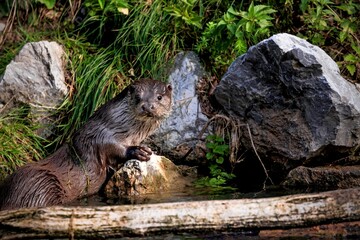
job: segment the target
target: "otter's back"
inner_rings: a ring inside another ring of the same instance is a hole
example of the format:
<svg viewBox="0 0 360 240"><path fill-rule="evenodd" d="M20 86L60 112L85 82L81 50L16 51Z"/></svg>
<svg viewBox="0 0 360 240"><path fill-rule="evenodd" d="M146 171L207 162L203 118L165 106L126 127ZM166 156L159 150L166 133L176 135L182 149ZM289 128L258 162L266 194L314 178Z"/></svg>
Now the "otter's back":
<svg viewBox="0 0 360 240"><path fill-rule="evenodd" d="M5 179L0 188L0 210L4 210L31 207L38 207L61 204L65 194L61 185L57 177L48 170L40 168L34 164L30 164L21 168L9 177Z"/></svg>

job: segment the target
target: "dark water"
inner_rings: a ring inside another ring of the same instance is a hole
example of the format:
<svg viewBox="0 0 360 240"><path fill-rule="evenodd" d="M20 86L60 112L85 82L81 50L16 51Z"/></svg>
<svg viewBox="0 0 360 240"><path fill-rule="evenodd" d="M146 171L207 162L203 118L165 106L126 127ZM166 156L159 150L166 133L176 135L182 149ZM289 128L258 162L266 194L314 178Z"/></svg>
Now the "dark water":
<svg viewBox="0 0 360 240"><path fill-rule="evenodd" d="M236 191L236 189L216 189L204 187L198 187L190 186L185 189L181 189L180 191L173 190L173 191L144 194L137 196L125 197L118 199L108 199L99 195L92 196L88 198L75 201L69 204L69 206L99 206L114 205L137 204L149 204L171 202L202 201L203 200L226 200L233 199L256 198L261 198L281 196L295 194L301 191L295 191L285 190L280 187L271 187L261 191L244 193L242 192Z"/></svg>

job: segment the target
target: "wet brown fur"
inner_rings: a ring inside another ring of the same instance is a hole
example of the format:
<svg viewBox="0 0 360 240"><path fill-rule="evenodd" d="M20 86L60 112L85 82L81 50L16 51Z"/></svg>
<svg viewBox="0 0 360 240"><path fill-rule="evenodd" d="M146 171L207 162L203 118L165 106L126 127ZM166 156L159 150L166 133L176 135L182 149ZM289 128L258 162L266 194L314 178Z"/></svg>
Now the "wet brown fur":
<svg viewBox="0 0 360 240"><path fill-rule="evenodd" d="M171 105L171 87L161 82L148 79L143 79L129 86L113 99L99 108L87 122L73 136L70 143L66 143L50 156L43 160L23 166L5 180L0 188L0 210L28 207L38 207L63 204L78 198L96 193L105 181L107 176L108 168L112 167L131 158L137 158L141 160L148 160L147 152L138 145L158 127L161 121L170 113Z"/></svg>

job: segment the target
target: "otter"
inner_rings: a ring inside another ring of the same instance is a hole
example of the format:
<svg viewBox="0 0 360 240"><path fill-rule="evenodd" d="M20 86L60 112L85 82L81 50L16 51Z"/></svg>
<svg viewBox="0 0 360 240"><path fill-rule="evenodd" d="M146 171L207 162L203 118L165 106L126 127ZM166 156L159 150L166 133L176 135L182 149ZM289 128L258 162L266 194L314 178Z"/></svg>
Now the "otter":
<svg viewBox="0 0 360 240"><path fill-rule="evenodd" d="M172 104L172 90L171 86L160 81L149 79L141 79L128 86L119 94L99 108L89 119L86 123L75 132L70 141L61 146L57 151L48 157L38 162L30 163L21 167L5 179L0 188L0 210L59 205L87 196L97 193L108 177L111 168L116 168L117 165L130 159L137 159L141 161L148 161L152 153L151 149L139 144L158 127L161 121L169 115Z"/></svg>

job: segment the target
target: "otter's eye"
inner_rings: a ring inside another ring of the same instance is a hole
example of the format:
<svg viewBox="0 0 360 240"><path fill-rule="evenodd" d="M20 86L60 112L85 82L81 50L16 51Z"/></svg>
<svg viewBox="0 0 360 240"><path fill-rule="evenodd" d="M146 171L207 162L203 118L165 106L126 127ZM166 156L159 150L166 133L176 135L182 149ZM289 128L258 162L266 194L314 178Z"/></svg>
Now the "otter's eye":
<svg viewBox="0 0 360 240"><path fill-rule="evenodd" d="M157 98L158 100L162 100L162 96L160 94Z"/></svg>

